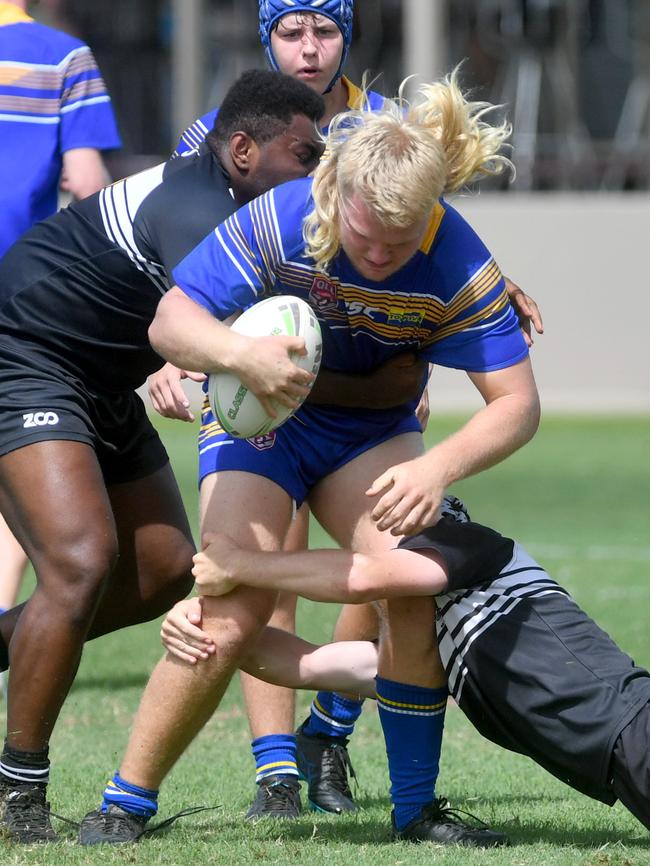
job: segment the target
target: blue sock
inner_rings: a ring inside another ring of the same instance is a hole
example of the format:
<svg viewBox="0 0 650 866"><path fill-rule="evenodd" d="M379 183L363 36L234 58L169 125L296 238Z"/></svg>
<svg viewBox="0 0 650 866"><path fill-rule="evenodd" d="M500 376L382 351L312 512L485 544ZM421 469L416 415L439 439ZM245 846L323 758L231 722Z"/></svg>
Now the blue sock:
<svg viewBox="0 0 650 866"><path fill-rule="evenodd" d="M414 818L419 816L422 807L433 801L438 773L447 696L447 687L435 689L408 685L384 679L378 676L376 682L378 709L386 744L391 784L391 800L393 804L396 830L401 830Z"/></svg>
<svg viewBox="0 0 650 866"><path fill-rule="evenodd" d="M308 736L324 735L330 737L349 737L353 733L355 724L361 713L363 705L363 699L352 699L346 698L334 692L320 691L312 702L309 718L303 727L303 733Z"/></svg>
<svg viewBox="0 0 650 866"><path fill-rule="evenodd" d="M251 745L256 764L256 782L259 783L263 779L271 775L290 776L298 778L296 742L295 734L273 734L260 737L252 741Z"/></svg>
<svg viewBox="0 0 650 866"><path fill-rule="evenodd" d="M113 779L109 781L104 791L101 812L105 813L111 804L117 805L125 811L148 818L150 818L157 813L158 805L157 806L158 791L142 788L127 782L116 772Z"/></svg>

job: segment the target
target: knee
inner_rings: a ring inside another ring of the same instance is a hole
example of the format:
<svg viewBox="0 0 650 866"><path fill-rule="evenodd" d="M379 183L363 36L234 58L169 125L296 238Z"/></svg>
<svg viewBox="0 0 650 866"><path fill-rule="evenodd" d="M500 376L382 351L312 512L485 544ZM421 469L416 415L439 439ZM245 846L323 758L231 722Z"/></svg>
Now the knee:
<svg viewBox="0 0 650 866"><path fill-rule="evenodd" d="M189 594L194 584L194 580L191 572L192 566L192 558L196 550L191 542L176 545L172 551L158 558L156 562L139 568L138 580L141 603L147 609L150 619L167 612L175 603Z"/></svg>
<svg viewBox="0 0 650 866"><path fill-rule="evenodd" d="M203 597L203 628L212 636L217 648L217 654L233 652L258 635L268 622L274 612L276 593L240 588L227 595L216 598Z"/></svg>
<svg viewBox="0 0 650 866"><path fill-rule="evenodd" d="M118 561L118 549L116 537L110 533L99 537L89 535L69 543L61 543L50 546L45 555L32 558L37 578L38 590L47 597L50 603L66 610L72 622L85 623L94 612L107 582Z"/></svg>

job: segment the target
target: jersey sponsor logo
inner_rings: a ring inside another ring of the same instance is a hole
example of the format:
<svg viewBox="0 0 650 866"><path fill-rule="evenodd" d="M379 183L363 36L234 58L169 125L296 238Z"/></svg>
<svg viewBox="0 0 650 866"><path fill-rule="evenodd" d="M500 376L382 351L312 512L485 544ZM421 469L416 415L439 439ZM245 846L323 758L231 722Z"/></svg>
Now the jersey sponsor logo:
<svg viewBox="0 0 650 866"><path fill-rule="evenodd" d="M380 314L382 310L366 305L359 301L344 301L348 315L363 315L372 319Z"/></svg>
<svg viewBox="0 0 650 866"><path fill-rule="evenodd" d="M335 284L323 277L315 277L309 292L309 299L316 308L321 311L329 309L335 309L337 305L337 288Z"/></svg>
<svg viewBox="0 0 650 866"><path fill-rule="evenodd" d="M421 311L410 311L398 309L389 309L387 323L395 325L403 325L420 326L424 318L424 313Z"/></svg>
<svg viewBox="0 0 650 866"><path fill-rule="evenodd" d="M59 423L59 418L58 414L52 411L40 411L38 412L31 412L23 414L24 428L31 428L49 425L55 425Z"/></svg>
<svg viewBox="0 0 650 866"><path fill-rule="evenodd" d="M259 451L268 450L274 446L276 439L276 434L274 430L271 433L259 435L251 438L247 440L251 445Z"/></svg>

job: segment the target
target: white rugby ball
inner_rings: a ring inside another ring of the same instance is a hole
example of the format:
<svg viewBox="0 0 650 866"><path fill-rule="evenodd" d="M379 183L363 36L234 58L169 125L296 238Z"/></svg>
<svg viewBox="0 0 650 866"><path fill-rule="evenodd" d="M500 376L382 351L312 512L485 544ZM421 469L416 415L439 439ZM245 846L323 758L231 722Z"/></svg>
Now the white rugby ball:
<svg viewBox="0 0 650 866"><path fill-rule="evenodd" d="M322 340L319 322L309 305L298 297L285 295L271 297L247 309L231 326L233 330L248 336L260 336L279 335L304 337L307 355L292 354L292 360L298 366L316 375L319 369L322 351ZM208 395L211 408L226 432L234 437L246 439L272 432L297 411L274 402L277 415L274 419L267 415L257 397L233 374L224 372L211 374L208 381Z"/></svg>

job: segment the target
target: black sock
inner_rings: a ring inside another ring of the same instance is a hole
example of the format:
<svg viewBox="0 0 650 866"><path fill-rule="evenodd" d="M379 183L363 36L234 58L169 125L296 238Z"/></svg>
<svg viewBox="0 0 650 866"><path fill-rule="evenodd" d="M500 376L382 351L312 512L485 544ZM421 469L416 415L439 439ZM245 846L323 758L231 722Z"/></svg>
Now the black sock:
<svg viewBox="0 0 650 866"><path fill-rule="evenodd" d="M8 671L9 665L9 657L8 646L0 633L0 672Z"/></svg>
<svg viewBox="0 0 650 866"><path fill-rule="evenodd" d="M21 785L25 784L46 786L49 780L49 769L50 763L48 757L49 747L33 752L16 749L10 746L5 739L4 748L0 760L0 781L5 785Z"/></svg>

